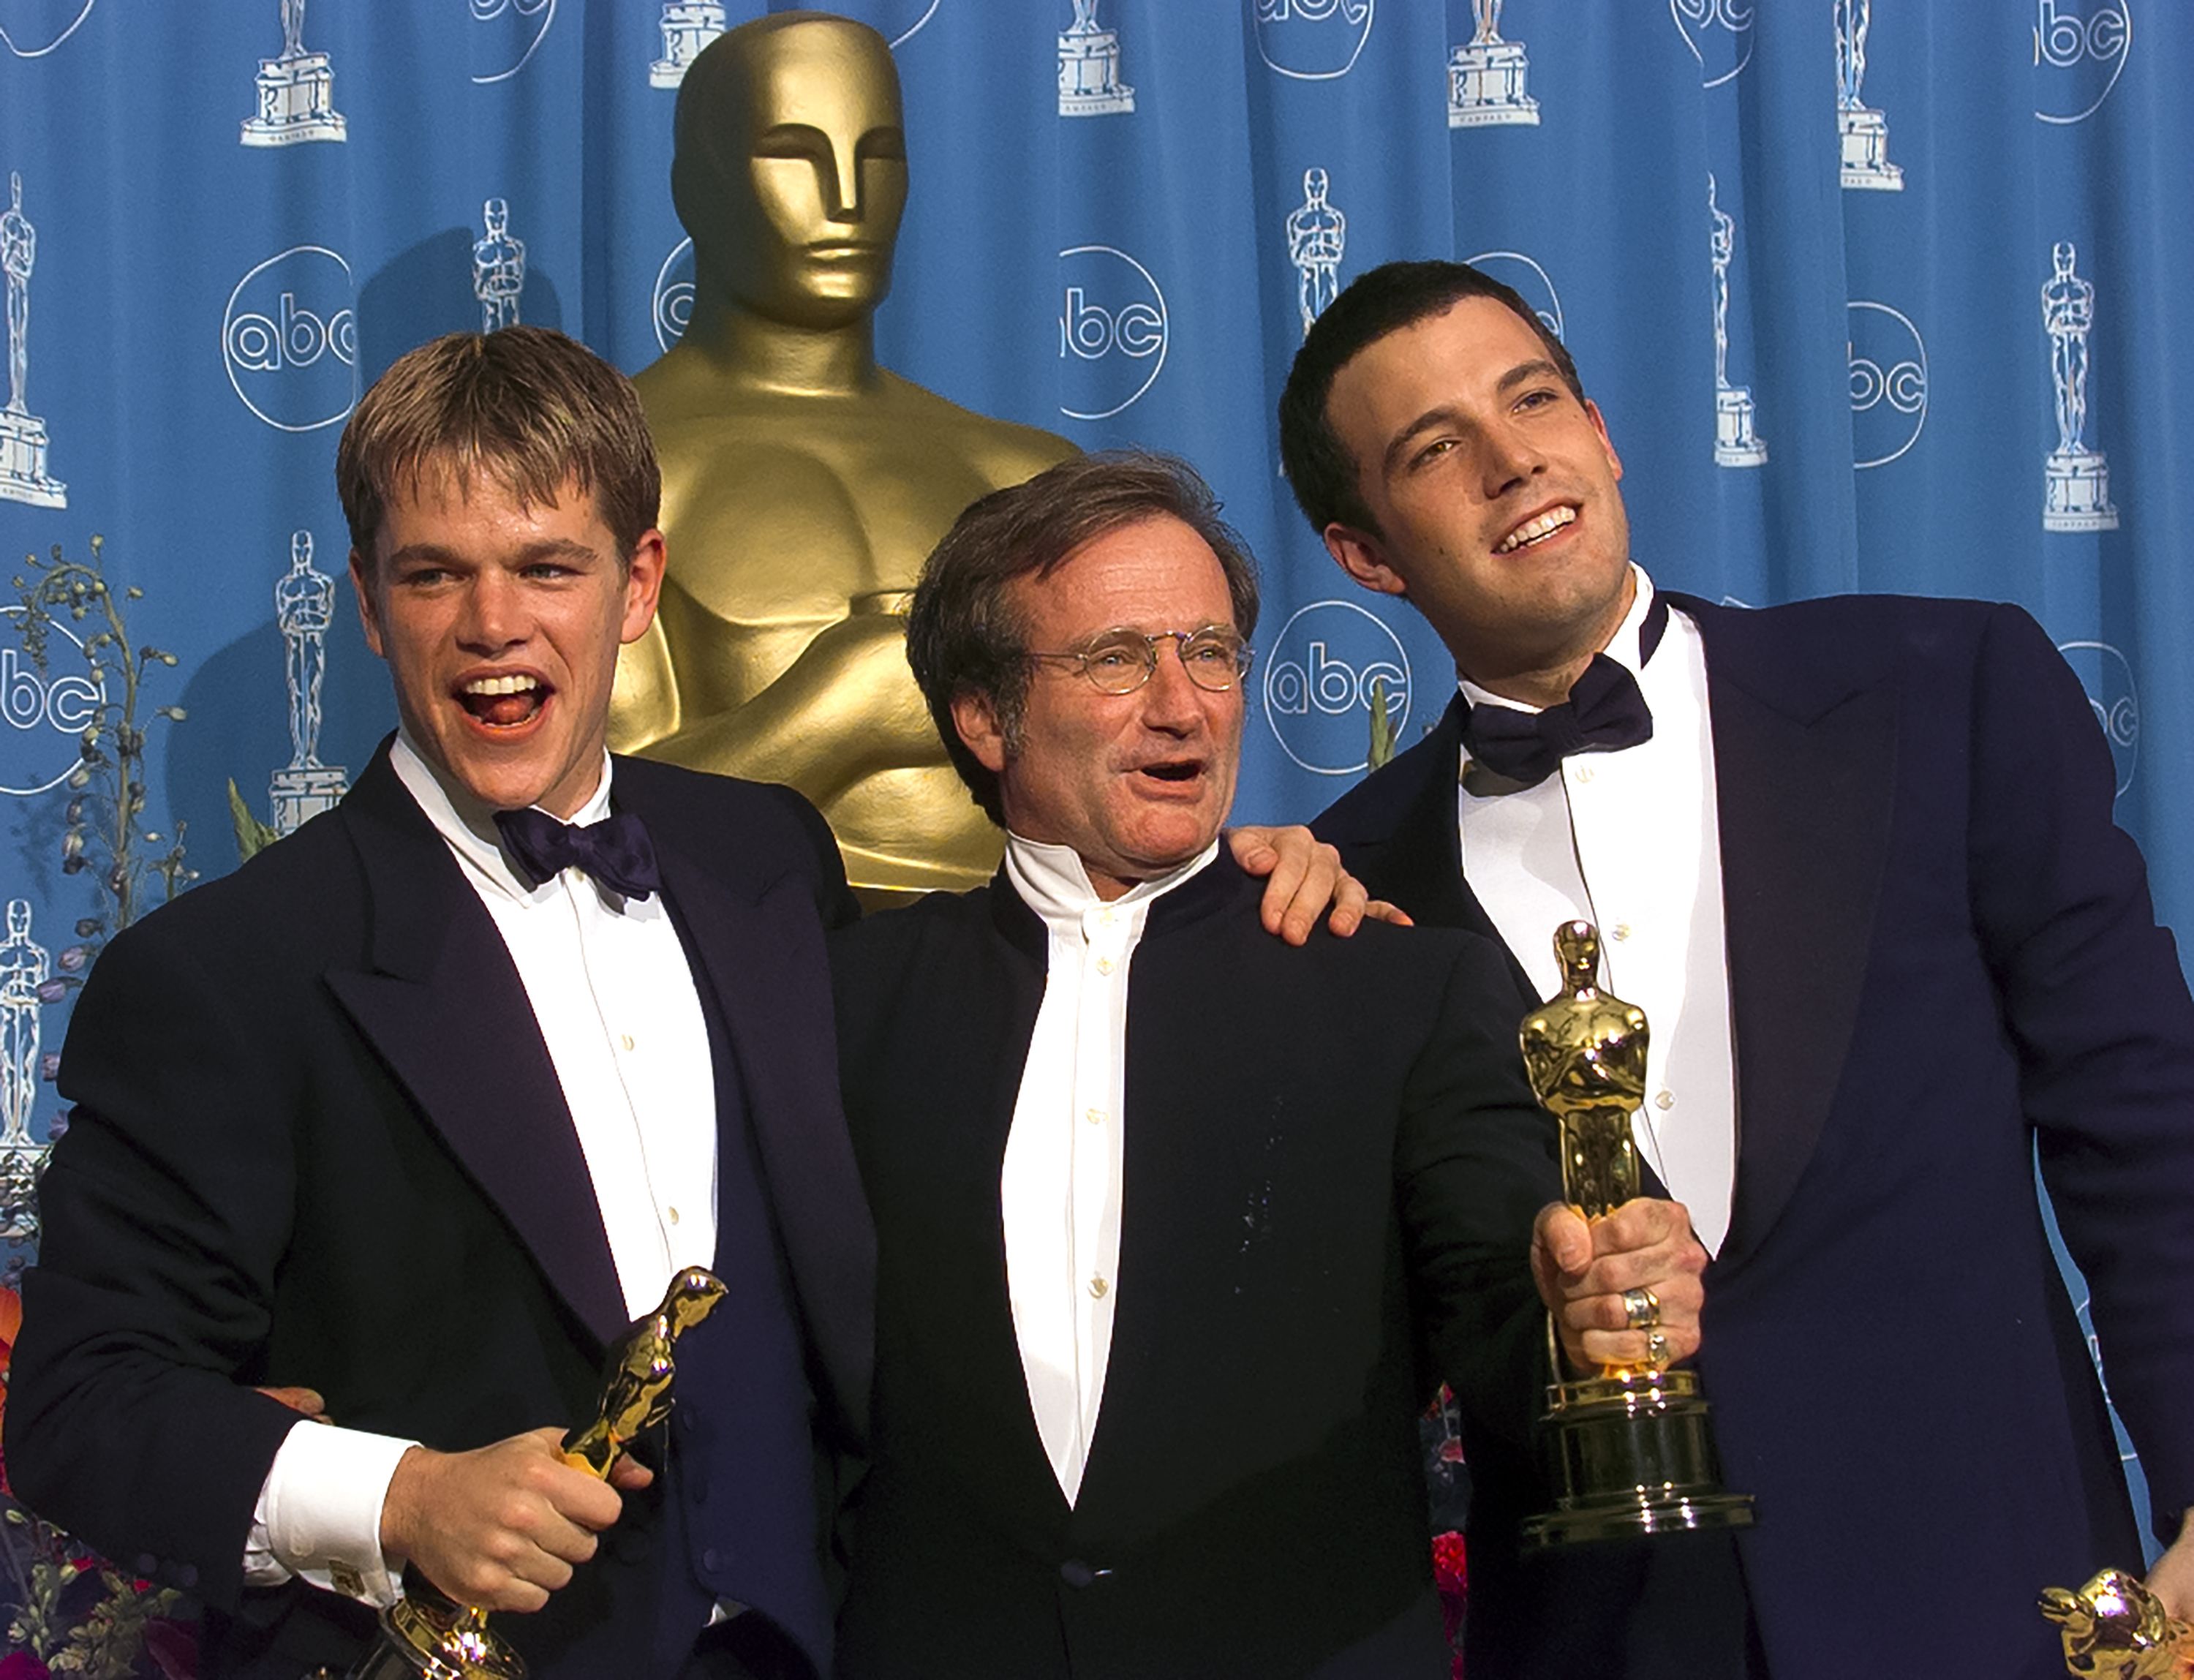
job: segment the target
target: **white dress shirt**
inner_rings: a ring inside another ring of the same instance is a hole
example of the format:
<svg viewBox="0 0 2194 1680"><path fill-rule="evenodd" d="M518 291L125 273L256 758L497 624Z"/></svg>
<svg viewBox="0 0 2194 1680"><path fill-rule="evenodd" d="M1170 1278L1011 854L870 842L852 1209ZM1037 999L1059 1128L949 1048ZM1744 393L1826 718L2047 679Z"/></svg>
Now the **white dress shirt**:
<svg viewBox="0 0 2194 1680"><path fill-rule="evenodd" d="M1069 849L1008 835L1005 868L1016 892L1048 929L1047 977L1002 1165L1000 1194L1010 1307L1035 1422L1054 1474L1070 1506L1077 1499L1100 1405L1117 1301L1123 1193L1124 1056L1130 964L1154 900L1213 862L1216 841L1196 859L1108 902L1097 898L1078 854Z"/></svg>
<svg viewBox="0 0 2194 1680"><path fill-rule="evenodd" d="M1734 1070L1714 764L1704 652L1694 623L1674 610L1654 657L1640 668L1638 636L1654 595L1651 581L1636 567L1636 600L1605 652L1636 674L1654 723L1651 739L1627 750L1575 754L1535 788L1485 796L1459 786L1458 808L1464 871L1473 890L1542 998L1554 995L1560 982L1552 934L1562 922L1582 917L1600 929L1602 985L1645 1011L1650 1030L1646 1100L1634 1121L1637 1145L1674 1196L1689 1207L1696 1233L1710 1253L1718 1250L1728 1227L1736 1154ZM1535 709L1489 693L1464 679L1462 690L1468 702Z"/></svg>
<svg viewBox="0 0 2194 1680"><path fill-rule="evenodd" d="M660 895L629 902L573 868L529 889L503 854L491 811L443 780L400 734L391 752L393 770L442 837L497 928L526 992L582 1147L629 1315L636 1319L657 1306L672 1274L686 1266L712 1264L715 1249L716 1092L705 1021L684 950ZM263 1485L244 1556L247 1583L267 1586L298 1574L315 1585L384 1606L401 1595L379 1543L381 1509L397 1462L411 1441L302 1421L284 1438ZM606 755L596 793L571 821L593 823L609 814L611 768ZM512 1418L512 1433L557 1419Z"/></svg>

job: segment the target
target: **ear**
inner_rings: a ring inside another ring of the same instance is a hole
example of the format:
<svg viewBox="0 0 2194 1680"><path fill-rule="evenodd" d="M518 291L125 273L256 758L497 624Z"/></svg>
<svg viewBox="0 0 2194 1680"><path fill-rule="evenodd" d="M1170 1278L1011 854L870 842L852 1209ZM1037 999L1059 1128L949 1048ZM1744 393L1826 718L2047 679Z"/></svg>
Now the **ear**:
<svg viewBox="0 0 2194 1680"><path fill-rule="evenodd" d="M1002 774L1006 762L1004 735L988 699L968 692L956 696L951 707L954 725L961 739L983 767L995 775Z"/></svg>
<svg viewBox="0 0 2194 1680"><path fill-rule="evenodd" d="M1387 563L1379 538L1338 522L1329 525L1322 534L1328 553L1359 585L1376 592L1394 595L1406 595L1405 580Z"/></svg>
<svg viewBox="0 0 2194 1680"><path fill-rule="evenodd" d="M385 657L377 606L374 597L370 572L357 549L353 546L348 554L348 568L365 638L372 653L378 657Z"/></svg>
<svg viewBox="0 0 2194 1680"><path fill-rule="evenodd" d="M627 569L624 613L620 630L620 642L628 645L645 636L654 618L667 565L667 547L661 531L651 528L640 538L632 553Z"/></svg>
<svg viewBox="0 0 2194 1680"><path fill-rule="evenodd" d="M1623 477L1623 468L1601 414L1595 402L1587 398L1582 404L1598 436L1611 469L1612 476L1618 480Z"/></svg>

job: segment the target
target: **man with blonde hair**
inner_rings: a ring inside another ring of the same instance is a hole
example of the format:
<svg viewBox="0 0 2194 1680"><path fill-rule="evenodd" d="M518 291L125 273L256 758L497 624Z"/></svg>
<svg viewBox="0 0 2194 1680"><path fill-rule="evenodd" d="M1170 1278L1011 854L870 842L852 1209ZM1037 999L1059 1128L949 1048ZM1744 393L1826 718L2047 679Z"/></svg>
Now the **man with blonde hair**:
<svg viewBox="0 0 2194 1680"><path fill-rule="evenodd" d="M203 1602L207 1674L342 1671L363 1651L405 1567L460 1602L485 1606L537 1675L822 1674L830 1666L830 1509L859 1437L870 1347L870 1237L836 1096L821 929L854 913L828 829L792 792L608 757L603 734L617 653L649 625L664 567L656 463L637 403L622 376L560 333L520 327L445 337L399 358L358 406L337 454L353 582L368 642L390 666L401 724L338 808L118 937L78 1001L60 1079L75 1116L43 1181L44 1254L29 1277L8 1423L9 1465L22 1498L136 1572ZM713 1268L729 1292L680 1343L676 1426L604 1485L559 1456L561 1433L592 1413L605 1347L689 1265Z"/></svg>

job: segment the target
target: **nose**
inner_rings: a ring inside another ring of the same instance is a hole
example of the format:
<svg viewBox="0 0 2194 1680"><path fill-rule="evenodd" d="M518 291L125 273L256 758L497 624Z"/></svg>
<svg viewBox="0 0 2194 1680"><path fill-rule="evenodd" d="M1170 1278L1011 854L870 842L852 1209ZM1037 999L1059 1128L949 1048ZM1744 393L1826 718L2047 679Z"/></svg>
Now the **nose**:
<svg viewBox="0 0 2194 1680"><path fill-rule="evenodd" d="M1506 425L1488 428L1480 436L1480 466L1485 498L1493 501L1545 469L1546 462L1534 438L1520 427Z"/></svg>
<svg viewBox="0 0 2194 1680"><path fill-rule="evenodd" d="M1142 718L1147 727L1171 733L1187 733L1201 723L1203 692L1190 678L1177 637L1163 637L1157 648L1157 667L1139 692L1146 697Z"/></svg>
<svg viewBox="0 0 2194 1680"><path fill-rule="evenodd" d="M835 223L858 224L863 220L864 209L860 164L856 137L834 135L830 138L829 157L818 162L824 175L823 191L829 207L829 219Z"/></svg>
<svg viewBox="0 0 2194 1680"><path fill-rule="evenodd" d="M525 639L522 591L516 581L492 568L474 575L465 592L456 629L460 647L470 653L490 655L503 653Z"/></svg>

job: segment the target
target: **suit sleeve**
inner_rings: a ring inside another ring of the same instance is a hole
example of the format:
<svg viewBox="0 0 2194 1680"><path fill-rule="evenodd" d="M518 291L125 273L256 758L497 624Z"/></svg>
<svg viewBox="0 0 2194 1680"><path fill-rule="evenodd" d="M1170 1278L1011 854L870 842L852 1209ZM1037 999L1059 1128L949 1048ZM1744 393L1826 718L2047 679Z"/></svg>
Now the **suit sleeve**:
<svg viewBox="0 0 2194 1680"><path fill-rule="evenodd" d="M1488 940L1467 935L1449 980L1434 1032L1410 1073L1396 1153L1403 1223L1419 1319L1439 1376L1455 1389L1467 1415L1513 1443L1525 1441L1540 1404L1545 1376L1543 1315L1528 1266L1531 1230L1537 1211L1561 1195L1556 1123L1534 1100L1524 1079L1516 1036L1517 1011L1503 955Z"/></svg>
<svg viewBox="0 0 2194 1680"><path fill-rule="evenodd" d="M2019 1061L2022 1099L2067 1248L2088 1280L2108 1392L2132 1435L2150 1482L2160 1534L2175 1539L2179 1513L2194 1499L2194 1010L2171 935L2156 924L2143 864L2133 840L2112 822L2116 773L2077 680L2036 624L2015 608L1994 614L1977 659L1971 866L1975 916L2000 992L2003 1019Z"/></svg>
<svg viewBox="0 0 2194 1680"><path fill-rule="evenodd" d="M225 1609L236 1603L254 1501L295 1413L250 1389L262 1376L275 1273L290 1239L294 1153L279 1072L256 1052L220 986L184 952L149 926L117 941L102 957L74 1010L60 1083L76 1108L41 1183L42 1255L25 1279L25 1318L11 1366L5 1448L13 1487L29 1505L123 1565Z"/></svg>

